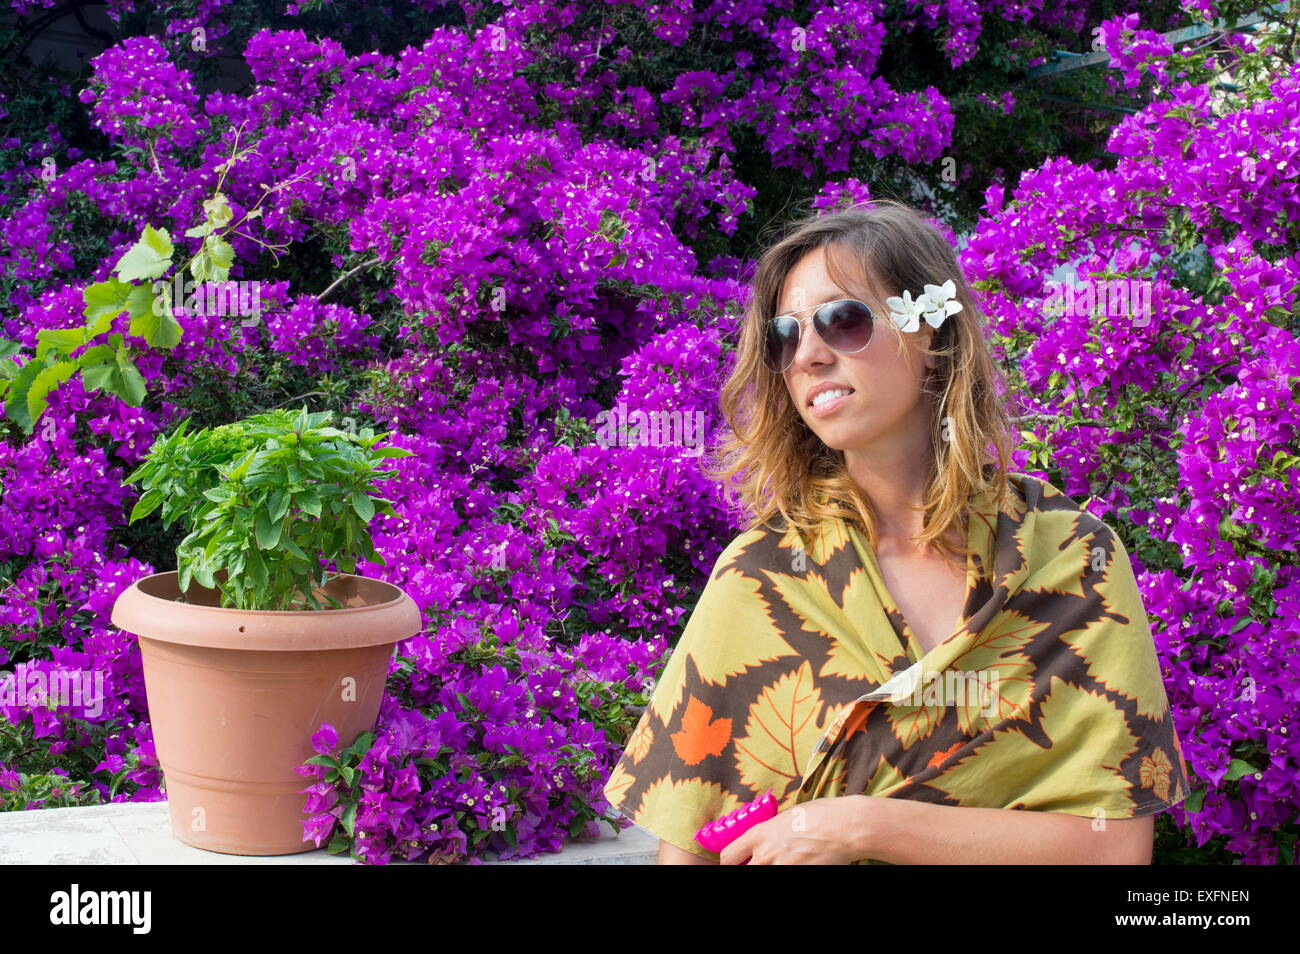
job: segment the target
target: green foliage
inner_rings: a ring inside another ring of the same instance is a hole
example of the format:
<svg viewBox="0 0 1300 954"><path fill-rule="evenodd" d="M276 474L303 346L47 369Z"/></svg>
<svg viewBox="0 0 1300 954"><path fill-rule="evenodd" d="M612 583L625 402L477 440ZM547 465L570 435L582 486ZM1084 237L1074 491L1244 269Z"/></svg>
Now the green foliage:
<svg viewBox="0 0 1300 954"><path fill-rule="evenodd" d="M1177 824L1170 813L1165 812L1156 816L1155 832L1152 861L1152 865L1205 865L1218 864L1227 865L1236 863L1232 854L1226 847L1228 839L1226 835L1215 835L1202 845L1190 844L1187 830ZM1186 809L1192 810L1190 799ZM1199 789L1200 796L1204 796L1204 789Z"/></svg>
<svg viewBox="0 0 1300 954"><path fill-rule="evenodd" d="M117 722L97 723L79 719L65 719L62 737L37 737L31 722L11 723L0 715L0 766L18 766L6 784L0 783L0 812L44 808L90 806L106 802L92 781L107 785L109 798L135 791L141 784L127 777L145 768L138 750L123 756L122 764L114 771L100 765L106 741L121 734L123 729ZM56 741L70 741L75 738L78 742L59 754L51 754L51 744Z"/></svg>
<svg viewBox="0 0 1300 954"><path fill-rule="evenodd" d="M328 582L330 565L345 573L353 573L359 558L382 564L367 527L376 513L394 514L390 501L376 495L379 481L392 475L377 466L382 459L409 456L410 451L379 445L385 436L366 428L354 434L330 426L332 412L309 413L305 407L299 410L277 409L234 423L187 433L189 418L152 446L143 464L126 479L126 484L139 483L143 492L130 515L131 524L158 510L165 527L180 519L188 532L176 550L181 591L195 583L220 590L222 605L248 609L322 609L320 589Z"/></svg>
<svg viewBox="0 0 1300 954"><path fill-rule="evenodd" d="M35 352L22 367L0 359L0 397L5 398L5 416L31 435L54 390L80 371L87 392L104 390L132 406L141 406L146 394L146 384L133 359L134 351L121 334L108 335L114 319L125 311L130 317L129 334L142 339L151 348L173 349L181 340L182 330L172 312L169 284L161 280L171 268L175 249L167 230L146 225L140 239L117 261L112 278L87 286L83 291L85 326L66 329L44 329L38 332ZM204 280L224 280L228 277L230 257L221 255L225 268L212 264L213 257L206 244L193 261L205 257ZM226 224L231 216L220 192L205 204L210 232L216 210L224 208ZM0 358L14 356L20 350L15 343L0 341ZM80 355L73 354L86 346Z"/></svg>
<svg viewBox="0 0 1300 954"><path fill-rule="evenodd" d="M30 435L55 389L79 372L87 392L107 391L131 406L141 406L146 396L147 386L135 363L136 347L128 344L121 333L109 334L114 319L125 312L130 316L129 335L141 339L148 348L173 349L182 340L183 330L173 313L172 282L188 270L197 284L228 281L235 251L223 235L262 215L261 201L236 221L222 188L226 175L237 160L255 149L238 149L238 134L234 154L217 168L222 173L212 196L203 202L204 220L184 233L186 237L203 239L198 250L186 261L175 264L176 248L167 229L146 224L139 240L118 259L111 278L83 288L85 326L67 329L43 329L37 333L37 348L28 361L20 366L2 359L17 356L22 350L16 343L0 340L0 399L4 400L5 417Z"/></svg>

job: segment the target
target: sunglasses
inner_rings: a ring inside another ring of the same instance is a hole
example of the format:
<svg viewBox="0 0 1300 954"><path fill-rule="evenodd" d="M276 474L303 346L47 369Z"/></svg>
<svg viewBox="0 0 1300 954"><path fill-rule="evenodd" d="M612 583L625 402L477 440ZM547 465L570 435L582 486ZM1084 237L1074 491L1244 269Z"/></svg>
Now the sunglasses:
<svg viewBox="0 0 1300 954"><path fill-rule="evenodd" d="M791 364L798 350L803 322L811 320L818 334L826 344L839 353L850 354L862 351L871 341L876 317L868 305L855 299L840 299L817 306L811 318L795 319L796 312L774 317L768 321L764 336L763 359L767 368L775 373L783 373Z"/></svg>

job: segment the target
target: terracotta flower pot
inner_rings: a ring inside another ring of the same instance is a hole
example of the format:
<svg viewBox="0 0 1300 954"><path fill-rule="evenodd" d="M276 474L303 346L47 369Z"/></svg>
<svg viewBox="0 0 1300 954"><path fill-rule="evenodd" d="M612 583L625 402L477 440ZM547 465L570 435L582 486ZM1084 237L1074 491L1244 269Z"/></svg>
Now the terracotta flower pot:
<svg viewBox="0 0 1300 954"><path fill-rule="evenodd" d="M219 607L219 593L194 585L181 603L176 571L140 579L116 599L111 618L116 626L139 637L149 712L158 758L164 774L173 830L178 840L206 850L239 855L280 855L314 850L317 846L303 837L306 780L294 770L313 754L310 738L323 721L335 725L342 745L375 726L394 644L421 629L420 612L411 598L391 583L344 574L325 587L346 608L320 611L253 611Z"/></svg>

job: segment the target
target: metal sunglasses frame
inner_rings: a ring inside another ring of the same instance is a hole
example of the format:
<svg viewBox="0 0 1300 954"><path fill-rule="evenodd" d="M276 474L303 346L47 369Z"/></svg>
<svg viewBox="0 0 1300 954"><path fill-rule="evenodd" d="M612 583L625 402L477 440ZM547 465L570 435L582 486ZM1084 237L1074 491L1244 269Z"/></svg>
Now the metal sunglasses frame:
<svg viewBox="0 0 1300 954"><path fill-rule="evenodd" d="M764 337L764 344L775 322L783 318L791 318L805 311L813 310L813 314L803 318L796 319L798 329L794 352L796 355L802 340L804 323L814 321L819 310L843 302L854 302L863 306L871 317L873 324L873 332L867 343L861 348L845 351L835 347L822 338L823 342L834 351L841 354L857 354L869 347L874 337L874 323L879 317L869 305L859 299L848 298L832 300L802 309L774 316L767 321ZM793 362L793 357L780 371L775 371L770 367L766 368L773 373L782 374Z"/></svg>

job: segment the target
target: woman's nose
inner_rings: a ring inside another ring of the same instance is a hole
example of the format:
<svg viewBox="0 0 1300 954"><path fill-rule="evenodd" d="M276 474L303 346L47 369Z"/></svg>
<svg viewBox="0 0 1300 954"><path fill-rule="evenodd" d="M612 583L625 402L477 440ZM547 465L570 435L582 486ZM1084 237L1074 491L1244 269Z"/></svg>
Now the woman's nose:
<svg viewBox="0 0 1300 954"><path fill-rule="evenodd" d="M828 361L827 352L831 350L822 339L813 324L810 317L801 322L801 331L793 364L804 365L819 365Z"/></svg>

